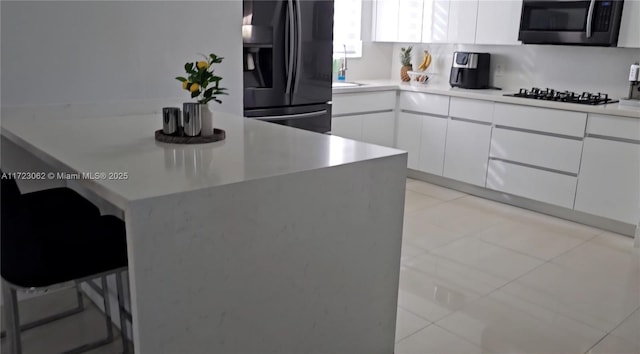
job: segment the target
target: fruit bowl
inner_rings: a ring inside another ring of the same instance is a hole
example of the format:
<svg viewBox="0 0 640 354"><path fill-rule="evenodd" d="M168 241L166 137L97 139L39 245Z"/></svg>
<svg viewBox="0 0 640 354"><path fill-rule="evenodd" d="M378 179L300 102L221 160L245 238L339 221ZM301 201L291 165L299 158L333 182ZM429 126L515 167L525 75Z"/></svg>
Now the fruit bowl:
<svg viewBox="0 0 640 354"><path fill-rule="evenodd" d="M410 79L410 84L413 86L418 86L426 84L429 78L426 72L414 71L408 71L407 74L409 75Z"/></svg>

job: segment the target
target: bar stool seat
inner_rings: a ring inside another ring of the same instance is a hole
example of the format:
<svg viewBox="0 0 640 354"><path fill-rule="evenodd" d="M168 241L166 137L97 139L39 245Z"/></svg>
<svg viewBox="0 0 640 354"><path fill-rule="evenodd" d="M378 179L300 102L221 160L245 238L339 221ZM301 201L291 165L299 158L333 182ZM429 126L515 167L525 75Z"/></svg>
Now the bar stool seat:
<svg viewBox="0 0 640 354"><path fill-rule="evenodd" d="M10 353L17 354L21 353L20 331L51 321L43 319L36 324L20 325L17 302L16 290L43 291L71 282L79 283L98 277L102 277L102 293L105 309L110 308L106 278L107 274L115 274L120 288L122 280L120 272L127 268L127 252L124 222L113 216L100 216L98 208L75 192L66 188L59 188L29 193L22 195L13 179L3 178L0 193L2 201L1 246L1 268L3 297L5 304L5 316ZM113 341L110 312L106 310L107 338L71 349L68 353L79 353ZM118 308L122 310L121 295L118 291ZM53 320L61 318L67 315L57 315ZM122 344L126 346L124 332ZM79 308L82 301L79 294Z"/></svg>

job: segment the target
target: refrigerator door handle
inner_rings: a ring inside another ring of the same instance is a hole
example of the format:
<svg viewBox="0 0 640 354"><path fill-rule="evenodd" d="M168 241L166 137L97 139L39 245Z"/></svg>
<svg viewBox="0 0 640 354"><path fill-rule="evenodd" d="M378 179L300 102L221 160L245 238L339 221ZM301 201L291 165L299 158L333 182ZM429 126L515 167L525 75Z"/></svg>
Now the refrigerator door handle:
<svg viewBox="0 0 640 354"><path fill-rule="evenodd" d="M271 116L253 117L248 117L251 118L261 120L269 120L273 121L278 120L284 120L302 118L308 118L312 117L321 116L327 114L327 110L322 110L318 111L298 114L282 115Z"/></svg>
<svg viewBox="0 0 640 354"><path fill-rule="evenodd" d="M287 48L285 55L289 59L287 59L285 64L287 72L287 82L285 92L287 95L291 93L293 77L294 60L295 36L294 13L293 0L287 0L288 7L287 14L289 35Z"/></svg>
<svg viewBox="0 0 640 354"><path fill-rule="evenodd" d="M296 66L295 81L293 86L293 90L294 94L297 93L298 89L299 79L301 74L302 50L302 18L300 6L300 0L292 0L296 2L296 10L297 26L296 30L297 34L296 55Z"/></svg>

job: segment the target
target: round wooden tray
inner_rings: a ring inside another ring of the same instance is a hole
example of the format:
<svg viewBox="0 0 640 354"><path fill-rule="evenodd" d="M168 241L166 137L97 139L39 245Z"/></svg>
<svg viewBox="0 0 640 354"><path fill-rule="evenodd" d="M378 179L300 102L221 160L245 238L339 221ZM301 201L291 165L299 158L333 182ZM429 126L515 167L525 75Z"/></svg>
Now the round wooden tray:
<svg viewBox="0 0 640 354"><path fill-rule="evenodd" d="M210 136L188 136L168 135L164 134L162 130L155 131L155 139L161 142L179 144L198 144L209 143L223 140L226 138L226 134L225 130L214 128L214 134Z"/></svg>

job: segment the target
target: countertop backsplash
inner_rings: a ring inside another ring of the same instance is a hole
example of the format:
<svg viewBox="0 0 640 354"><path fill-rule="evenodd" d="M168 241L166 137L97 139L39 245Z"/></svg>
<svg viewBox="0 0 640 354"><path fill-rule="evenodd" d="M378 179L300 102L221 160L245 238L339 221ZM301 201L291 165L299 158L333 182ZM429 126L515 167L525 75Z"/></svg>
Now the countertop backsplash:
<svg viewBox="0 0 640 354"><path fill-rule="evenodd" d="M563 90L601 92L617 98L626 96L628 88L628 75L629 67L633 62L640 61L640 49L595 47L582 47L539 45L518 45L512 46L445 44L414 44L414 69L419 63L426 48L431 52L433 59L432 64L428 71L436 82L447 82L451 65L452 53L458 51L491 52L491 85L499 87L530 87L551 88ZM397 54L401 47L413 44L394 44L390 74L391 79L400 79L400 63Z"/></svg>

